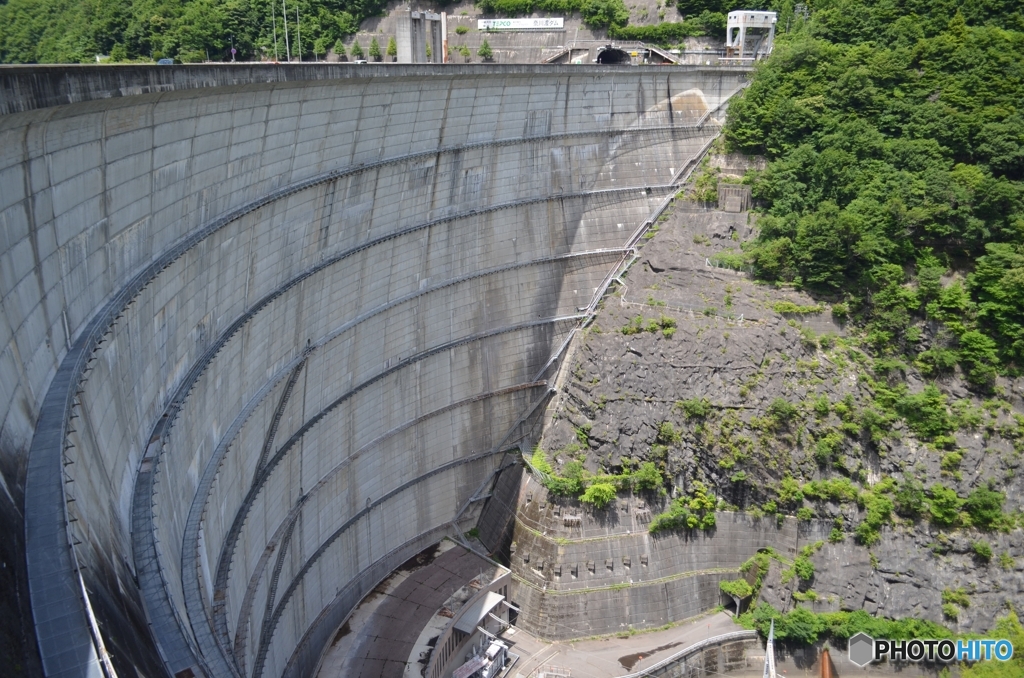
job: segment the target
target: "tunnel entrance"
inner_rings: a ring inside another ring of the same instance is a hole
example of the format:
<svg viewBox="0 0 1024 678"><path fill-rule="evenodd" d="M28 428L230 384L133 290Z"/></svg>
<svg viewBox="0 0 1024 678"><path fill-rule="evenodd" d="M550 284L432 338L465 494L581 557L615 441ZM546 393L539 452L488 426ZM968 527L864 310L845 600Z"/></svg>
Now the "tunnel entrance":
<svg viewBox="0 0 1024 678"><path fill-rule="evenodd" d="M630 55L624 51L616 48L607 47L601 50L597 57L597 63L602 64L627 64L631 63Z"/></svg>

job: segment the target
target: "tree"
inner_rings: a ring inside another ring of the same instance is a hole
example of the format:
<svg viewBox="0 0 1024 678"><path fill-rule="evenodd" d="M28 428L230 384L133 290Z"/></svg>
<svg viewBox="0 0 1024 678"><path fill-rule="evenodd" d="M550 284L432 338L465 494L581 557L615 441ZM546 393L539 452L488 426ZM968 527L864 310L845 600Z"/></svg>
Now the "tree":
<svg viewBox="0 0 1024 678"><path fill-rule="evenodd" d="M998 362L997 345L994 340L978 331L972 330L961 334L959 352L960 363L969 382L984 389L990 388L995 380Z"/></svg>
<svg viewBox="0 0 1024 678"><path fill-rule="evenodd" d="M929 511L932 522L940 526L952 526L957 522L960 509L964 502L960 499L955 491L940 484L931 486L930 491Z"/></svg>
<svg viewBox="0 0 1024 678"><path fill-rule="evenodd" d="M991 482L987 487L978 487L971 492L963 504L964 509L970 517L972 524L983 529L992 529L1002 516L1002 506L1005 500L1005 495L995 490Z"/></svg>
<svg viewBox="0 0 1024 678"><path fill-rule="evenodd" d="M780 483L778 491L779 502L785 507L799 506L803 501L804 497L799 485L791 476L787 475Z"/></svg>
<svg viewBox="0 0 1024 678"><path fill-rule="evenodd" d="M369 56L375 61L381 61L382 53L378 42L375 36L371 41L369 48Z"/></svg>
<svg viewBox="0 0 1024 678"><path fill-rule="evenodd" d="M821 632L826 629L823 620L808 609L801 607L797 607L777 621L776 628L777 637L781 640L786 640L804 644L810 644L815 642Z"/></svg>
<svg viewBox="0 0 1024 678"><path fill-rule="evenodd" d="M793 569L797 577L803 581L809 581L813 579L815 570L813 562L807 557L803 555L800 555L794 560Z"/></svg>
<svg viewBox="0 0 1024 678"><path fill-rule="evenodd" d="M640 464L640 468L633 474L632 478L638 490L655 490L662 487L664 480L661 472L657 467L654 462L646 461Z"/></svg>
<svg viewBox="0 0 1024 678"><path fill-rule="evenodd" d="M226 17L223 5L213 0L197 0L186 5L176 24L175 40L179 44L183 62L186 58L194 62L204 60L207 52L219 53L226 45L228 37L225 28Z"/></svg>
<svg viewBox="0 0 1024 678"><path fill-rule="evenodd" d="M477 53L483 60L488 61L493 58L493 53L491 48L487 40L485 39L480 46Z"/></svg>
<svg viewBox="0 0 1024 678"><path fill-rule="evenodd" d="M127 48L122 43L116 43L110 51L110 60L113 62L122 62L128 60Z"/></svg>
<svg viewBox="0 0 1024 678"><path fill-rule="evenodd" d="M924 510L925 502L925 495L923 485L913 477L905 476L903 481L899 485L894 497L894 505L896 513L906 518L915 519L919 517Z"/></svg>
<svg viewBox="0 0 1024 678"><path fill-rule="evenodd" d="M320 55L326 56L330 43L330 39L326 36L322 36L315 39L313 43L313 47L314 57L316 58Z"/></svg>
<svg viewBox="0 0 1024 678"><path fill-rule="evenodd" d="M386 55L393 59L397 57L397 46L395 38L392 36L390 36L388 42L386 49Z"/></svg>
<svg viewBox="0 0 1024 678"><path fill-rule="evenodd" d="M610 483L592 483L580 497L580 501L591 504L596 508L600 509L606 506L615 498L616 492L615 486Z"/></svg>
<svg viewBox="0 0 1024 678"><path fill-rule="evenodd" d="M358 41L354 41L350 49L350 53L353 58L358 60L364 58L364 53Z"/></svg>
<svg viewBox="0 0 1024 678"><path fill-rule="evenodd" d="M767 409L767 413L777 427L784 427L798 415L798 409L792 404L783 398L777 398L772 401Z"/></svg>
<svg viewBox="0 0 1024 678"><path fill-rule="evenodd" d="M581 17L588 28L623 27L629 22L629 11L622 0L583 0L580 10Z"/></svg>
<svg viewBox="0 0 1024 678"><path fill-rule="evenodd" d="M954 427L948 412L946 396L941 393L935 385L929 384L919 394L902 397L896 404L897 409L906 420L910 428L920 439L929 441L949 433Z"/></svg>
<svg viewBox="0 0 1024 678"><path fill-rule="evenodd" d="M341 39L339 38L334 42L333 50L339 58L346 58L347 54L345 47Z"/></svg>

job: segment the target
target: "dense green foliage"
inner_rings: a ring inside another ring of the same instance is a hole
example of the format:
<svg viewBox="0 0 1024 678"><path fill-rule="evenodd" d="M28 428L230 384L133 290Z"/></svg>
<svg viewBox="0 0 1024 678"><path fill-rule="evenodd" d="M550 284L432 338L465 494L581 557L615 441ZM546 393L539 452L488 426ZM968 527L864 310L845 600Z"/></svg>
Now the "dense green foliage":
<svg viewBox="0 0 1024 678"><path fill-rule="evenodd" d="M605 28L609 26L625 26L629 17L628 10L622 0L479 0L475 3L484 13L508 16L527 16L536 12L563 14L579 13L587 26L591 28Z"/></svg>
<svg viewBox="0 0 1024 678"><path fill-rule="evenodd" d="M780 39L774 55L760 70L745 94L731 104L725 135L731 149L768 156L767 170L752 178L754 195L765 208L758 238L746 251L758 277L793 283L848 305L879 352L905 352L916 357L923 372L939 373L959 363L969 381L982 389L990 386L1000 362L1019 364L1024 353L1024 89L1024 9L1012 0L956 4L946 0L820 0L812 4L811 19ZM946 326L928 351L919 351L920 329L913 324L926 317Z"/></svg>
<svg viewBox="0 0 1024 678"><path fill-rule="evenodd" d="M1024 647L1024 628L1021 624L1015 611L1011 610L1005 617L1001 617L994 628L985 635L990 638L1005 638L1012 643L1014 650L1013 657L1008 661L984 661L961 667L961 678L1015 678L1024 675L1024 653L1018 649Z"/></svg>
<svg viewBox="0 0 1024 678"><path fill-rule="evenodd" d="M653 534L662 531L684 529L695 529L710 530L716 525L715 511L717 504L717 500L706 485L699 481L694 481L690 496L680 496L673 500L667 511L654 517L649 526L649 532Z"/></svg>
<svg viewBox="0 0 1024 678"><path fill-rule="evenodd" d="M620 330L623 334L628 336L647 332L656 333L660 331L665 338L670 338L674 335L677 325L676 320L662 313L658 319L645 319L642 315L638 315L631 319L629 323Z"/></svg>
<svg viewBox="0 0 1024 678"><path fill-rule="evenodd" d="M929 638L951 638L955 635L947 628L929 621L914 619L893 620L873 617L864 610L823 613L815 613L803 607L797 607L784 615L766 603L762 603L739 617L739 622L747 628L757 629L761 634L767 636L771 621L775 620L775 637L781 641L805 644L813 643L820 637L828 637L844 641L862 631L874 637L894 639Z"/></svg>
<svg viewBox="0 0 1024 678"><path fill-rule="evenodd" d="M665 46L682 42L685 38L690 37L708 35L724 38L726 26L726 18L724 14L705 12L679 22L666 22L650 25L614 25L610 31L610 36L624 40L637 40Z"/></svg>
<svg viewBox="0 0 1024 678"><path fill-rule="evenodd" d="M794 560L793 567L793 571L800 580L805 581L813 580L815 568L813 563L808 556L800 555Z"/></svg>
<svg viewBox="0 0 1024 678"><path fill-rule="evenodd" d="M784 2L757 0L746 2L742 0L678 0L676 7L683 21L666 21L650 25L642 25L610 24L609 36L624 40L636 40L656 44L665 47L681 43L686 37L711 36L724 40L727 26L727 14L736 9L772 9L781 13L781 17L785 22L792 14L792 5Z"/></svg>
<svg viewBox="0 0 1024 678"><path fill-rule="evenodd" d="M180 61L229 60L231 46L237 49L237 60L274 58L274 23L276 19L278 56L283 60L285 56L284 19L280 0L128 0L122 2L107 2L103 0L10 0L0 6L0 63L46 63L93 62L96 54L108 54L115 60L175 58ZM294 57L300 48L304 58L322 57L338 39L357 32L360 20L380 13L386 5L379 0L295 0L287 2L290 49ZM298 35L296 29L296 9L301 20Z"/></svg>
<svg viewBox="0 0 1024 678"><path fill-rule="evenodd" d="M983 529L991 529L1003 518L1002 506L1006 496L990 486L976 488L969 494L964 503L964 508L970 519L972 524Z"/></svg>
<svg viewBox="0 0 1024 678"><path fill-rule="evenodd" d="M682 410L688 419L705 419L712 411L712 403L705 397L701 398L696 398L676 402L676 407Z"/></svg>
<svg viewBox="0 0 1024 678"><path fill-rule="evenodd" d="M752 595L753 590L749 583L743 578L732 580L724 580L720 582L720 590L727 595L733 596L742 600Z"/></svg>
<svg viewBox="0 0 1024 678"><path fill-rule="evenodd" d="M665 479L662 472L654 462L647 461L640 463L636 469L624 468L621 474L591 474L586 470L582 461L577 458L571 459L562 465L561 474L555 472L544 450L538 446L534 450L529 460L529 465L542 475L541 481L550 493L557 496L574 497L597 508L604 508L615 496L619 491L664 491ZM562 450L561 453L570 454L583 450L583 440ZM585 439L586 431L578 431L577 435Z"/></svg>
<svg viewBox="0 0 1024 678"><path fill-rule="evenodd" d="M530 459L530 466L534 469L542 474L548 475L553 474L553 468L550 463L544 450L538 445L534 450Z"/></svg>
<svg viewBox="0 0 1024 678"><path fill-rule="evenodd" d="M579 498L582 502L591 504L600 509L605 507L616 495L616 487L610 483L600 482L591 484Z"/></svg>

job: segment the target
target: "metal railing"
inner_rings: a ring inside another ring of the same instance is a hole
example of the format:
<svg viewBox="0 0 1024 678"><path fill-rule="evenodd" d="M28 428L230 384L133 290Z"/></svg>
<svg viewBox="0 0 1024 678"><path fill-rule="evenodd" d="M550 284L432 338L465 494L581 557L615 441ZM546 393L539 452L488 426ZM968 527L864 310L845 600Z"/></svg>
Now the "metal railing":
<svg viewBox="0 0 1024 678"><path fill-rule="evenodd" d="M655 672L659 671L692 655L711 647L742 640L756 640L758 632L751 630L743 630L720 635L700 641L686 648L655 664L640 671L623 676L620 678L638 678L655 675Z"/></svg>

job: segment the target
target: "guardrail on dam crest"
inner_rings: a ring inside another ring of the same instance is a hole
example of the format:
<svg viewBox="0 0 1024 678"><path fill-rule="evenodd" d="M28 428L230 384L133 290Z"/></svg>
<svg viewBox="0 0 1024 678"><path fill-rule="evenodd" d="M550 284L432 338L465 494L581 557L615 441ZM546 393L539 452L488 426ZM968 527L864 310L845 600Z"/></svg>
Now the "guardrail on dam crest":
<svg viewBox="0 0 1024 678"><path fill-rule="evenodd" d="M677 190L674 181L718 132L721 107L750 76L747 68L497 66L320 66L0 67L0 294L3 300L0 458L8 484L25 487L26 558L36 636L47 676L136 675L265 677L308 675L326 641L358 601L396 566L478 513L466 509L535 429L566 342L622 260L644 221Z"/></svg>

